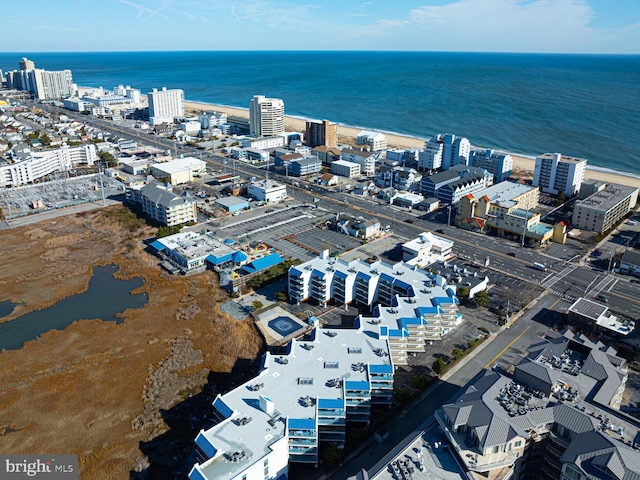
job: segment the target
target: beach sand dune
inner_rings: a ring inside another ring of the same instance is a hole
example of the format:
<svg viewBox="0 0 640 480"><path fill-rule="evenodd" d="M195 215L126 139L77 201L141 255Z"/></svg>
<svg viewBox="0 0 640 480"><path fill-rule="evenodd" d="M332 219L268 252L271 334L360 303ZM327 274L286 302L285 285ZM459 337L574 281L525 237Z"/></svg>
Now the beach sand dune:
<svg viewBox="0 0 640 480"><path fill-rule="evenodd" d="M594 179L609 183L614 183L636 187L640 187L640 180L636 177L595 170L587 168L584 179ZM189 101L185 101L185 107L188 112L215 111L227 113L227 115L245 118L250 118L248 109L208 104ZM513 161L513 175L522 178L533 178L535 159L511 153ZM426 139L383 132L387 136L389 148L419 148L423 147ZM339 125L338 130L338 137L340 142L355 145L355 138L362 129ZM285 115L285 131L305 132L305 119Z"/></svg>

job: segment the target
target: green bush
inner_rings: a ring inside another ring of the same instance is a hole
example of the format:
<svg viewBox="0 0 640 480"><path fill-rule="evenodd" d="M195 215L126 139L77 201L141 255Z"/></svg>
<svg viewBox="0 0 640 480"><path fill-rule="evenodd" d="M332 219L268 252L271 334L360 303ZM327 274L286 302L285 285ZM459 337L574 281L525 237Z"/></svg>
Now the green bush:
<svg viewBox="0 0 640 480"><path fill-rule="evenodd" d="M411 386L418 390L424 390L428 387L428 382L426 378L422 375L418 374L413 377L412 377L410 382Z"/></svg>
<svg viewBox="0 0 640 480"><path fill-rule="evenodd" d="M286 302L287 300L287 295L286 293L282 291L278 291L277 293L276 291L276 297L278 300L282 302Z"/></svg>
<svg viewBox="0 0 640 480"><path fill-rule="evenodd" d="M478 305L486 307L488 305L489 301L489 294L487 290L483 290L475 294L474 298L476 302Z"/></svg>
<svg viewBox="0 0 640 480"><path fill-rule="evenodd" d="M159 227L155 237L158 239L161 238L179 233L182 228L182 225L176 225L174 226L163 226Z"/></svg>
<svg viewBox="0 0 640 480"><path fill-rule="evenodd" d="M463 351L459 348L454 348L452 351L452 355L455 360L457 360L461 359L465 355Z"/></svg>
<svg viewBox="0 0 640 480"><path fill-rule="evenodd" d="M252 303L252 307L254 311L258 311L264 307L264 304L259 300L254 300Z"/></svg>
<svg viewBox="0 0 640 480"><path fill-rule="evenodd" d="M440 375L446 371L447 365L441 358L439 358L434 361L432 365L432 369L436 375Z"/></svg>

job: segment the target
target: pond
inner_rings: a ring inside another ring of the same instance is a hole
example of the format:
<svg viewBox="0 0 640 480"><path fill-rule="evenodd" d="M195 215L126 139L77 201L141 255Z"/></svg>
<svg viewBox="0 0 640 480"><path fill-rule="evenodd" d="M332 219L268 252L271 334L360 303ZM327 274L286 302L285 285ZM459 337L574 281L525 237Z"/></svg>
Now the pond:
<svg viewBox="0 0 640 480"><path fill-rule="evenodd" d="M139 276L128 280L117 280L113 275L119 268L115 265L93 267L93 273L88 288L84 293L68 297L44 309L28 313L11 321L0 323L0 349L15 350L20 349L26 342L34 339L51 330L62 330L75 321L86 319L99 319L105 321L113 321L118 324L125 320L117 315L130 308L137 309L146 305L148 298L147 293L131 294L131 291L141 286L145 282ZM0 307L0 318L9 314L13 309L14 305L9 302L1 302Z"/></svg>

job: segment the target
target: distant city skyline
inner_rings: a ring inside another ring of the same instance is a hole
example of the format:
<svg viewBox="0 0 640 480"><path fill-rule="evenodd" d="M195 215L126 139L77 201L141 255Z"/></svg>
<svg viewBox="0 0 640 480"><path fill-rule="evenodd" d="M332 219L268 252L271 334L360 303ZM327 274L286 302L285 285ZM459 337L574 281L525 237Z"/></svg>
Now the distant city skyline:
<svg viewBox="0 0 640 480"><path fill-rule="evenodd" d="M405 0L398 2L379 0L340 2L333 0L306 3L295 0L234 0L110 0L98 3L90 2L31 0L28 10L16 4L3 9L3 40L0 51L11 52L138 51L201 50L388 50L541 53L589 53L640 54L640 3L636 0L481 0Z"/></svg>

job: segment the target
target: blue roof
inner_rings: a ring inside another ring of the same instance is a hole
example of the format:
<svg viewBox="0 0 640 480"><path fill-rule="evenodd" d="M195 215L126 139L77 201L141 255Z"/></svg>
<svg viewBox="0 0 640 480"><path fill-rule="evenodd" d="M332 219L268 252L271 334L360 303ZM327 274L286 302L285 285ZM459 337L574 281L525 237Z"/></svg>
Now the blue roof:
<svg viewBox="0 0 640 480"><path fill-rule="evenodd" d="M334 274L334 275L339 277L345 279L348 277L348 274L343 272L339 270L336 270Z"/></svg>
<svg viewBox="0 0 640 480"><path fill-rule="evenodd" d="M227 406L222 399L223 398L217 397L213 403L213 407L220 412L220 414L226 418L229 418L233 413L232 409Z"/></svg>
<svg viewBox="0 0 640 480"><path fill-rule="evenodd" d="M409 324L410 325L420 325L423 321L419 318L404 317L399 319L400 324L403 328L407 328Z"/></svg>
<svg viewBox="0 0 640 480"><path fill-rule="evenodd" d="M226 239L225 239L223 243L226 245L233 245L234 243L234 241L232 239L228 238Z"/></svg>
<svg viewBox="0 0 640 480"><path fill-rule="evenodd" d="M436 307L416 307L415 311L417 315L422 316L429 314L437 314L438 312L438 308Z"/></svg>
<svg viewBox="0 0 640 480"><path fill-rule="evenodd" d="M412 285L400 280L396 279L394 283L394 288L397 287L401 288L408 291L408 290L412 289Z"/></svg>
<svg viewBox="0 0 640 480"><path fill-rule="evenodd" d="M335 409L344 408L344 400L342 399L318 399L318 408L329 409Z"/></svg>
<svg viewBox="0 0 640 480"><path fill-rule="evenodd" d="M279 254L275 253L265 256L247 264L241 268L248 273L252 273L266 269L278 264L283 261Z"/></svg>
<svg viewBox="0 0 640 480"><path fill-rule="evenodd" d="M312 430L316 429L316 423L314 419L310 419L306 418L307 419L295 418L289 418L287 421L287 425L288 429L303 429Z"/></svg>
<svg viewBox="0 0 640 480"><path fill-rule="evenodd" d="M317 277L324 278L325 274L325 273L319 270L315 269L313 269L311 273L312 273L312 275Z"/></svg>
<svg viewBox="0 0 640 480"><path fill-rule="evenodd" d="M393 373L393 369L392 365L370 365L369 368L370 373Z"/></svg>
<svg viewBox="0 0 640 480"><path fill-rule="evenodd" d="M157 251L161 251L165 249L166 247L160 241L156 240L149 245Z"/></svg>
<svg viewBox="0 0 640 480"><path fill-rule="evenodd" d="M360 277L368 281L371 279L371 276L361 271L359 271L358 273L357 271L356 277Z"/></svg>
<svg viewBox="0 0 640 480"><path fill-rule="evenodd" d="M301 277L302 275L302 271L299 269L293 266L292 266L289 271L289 273L294 275L296 277ZM336 273L338 273L337 271Z"/></svg>
<svg viewBox="0 0 640 480"><path fill-rule="evenodd" d="M403 328L404 329L393 329L389 330L389 336L392 337L408 337L409 335L407 331Z"/></svg>
<svg viewBox="0 0 640 480"><path fill-rule="evenodd" d="M453 303L453 304L457 303L457 299L454 297L432 297L431 302L432 300L432 304L439 306L443 304L447 304L448 305Z"/></svg>
<svg viewBox="0 0 640 480"><path fill-rule="evenodd" d="M236 251L232 254L232 258L233 262L237 263L241 263L241 262L246 260L248 257L244 252L240 251Z"/></svg>
<svg viewBox="0 0 640 480"><path fill-rule="evenodd" d="M214 254L210 254L204 259L208 262L213 264L214 265L219 265L228 261L232 260L232 256L230 252L220 256L215 256Z"/></svg>
<svg viewBox="0 0 640 480"><path fill-rule="evenodd" d="M370 383L366 381L345 381L345 389L348 390L370 390Z"/></svg>
<svg viewBox="0 0 640 480"><path fill-rule="evenodd" d="M384 280L390 283L394 283L395 280L397 280L393 277L385 273L381 273L383 274L380 274L380 279L383 280Z"/></svg>

